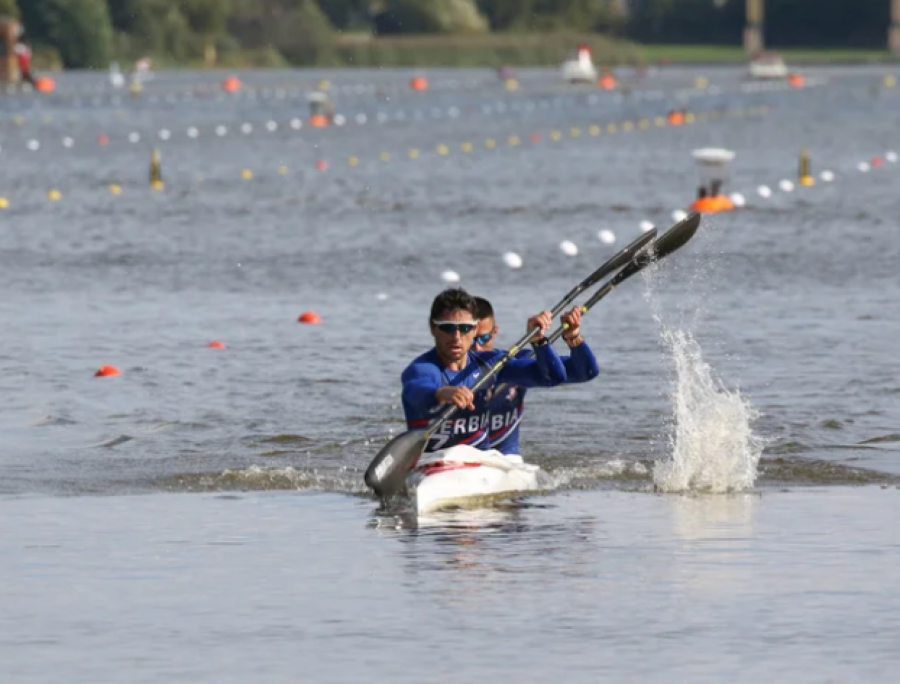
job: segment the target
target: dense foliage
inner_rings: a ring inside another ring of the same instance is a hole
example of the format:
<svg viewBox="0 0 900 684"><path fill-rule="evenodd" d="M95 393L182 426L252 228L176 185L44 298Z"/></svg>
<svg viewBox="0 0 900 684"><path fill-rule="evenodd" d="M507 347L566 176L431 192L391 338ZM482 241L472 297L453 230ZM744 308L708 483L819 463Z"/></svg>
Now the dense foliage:
<svg viewBox="0 0 900 684"><path fill-rule="evenodd" d="M337 51L373 35L427 34L464 37L489 34L569 32L575 34L607 33L643 42L711 44L739 44L744 23L745 0L0 0L0 16L19 16L25 28L27 41L39 51L53 54L67 67L104 67L112 60L151 56L165 63L216 63L223 55L258 54L271 64L317 64L340 63ZM778 46L814 46L821 47L884 46L891 0L766 0L765 36L768 43Z"/></svg>

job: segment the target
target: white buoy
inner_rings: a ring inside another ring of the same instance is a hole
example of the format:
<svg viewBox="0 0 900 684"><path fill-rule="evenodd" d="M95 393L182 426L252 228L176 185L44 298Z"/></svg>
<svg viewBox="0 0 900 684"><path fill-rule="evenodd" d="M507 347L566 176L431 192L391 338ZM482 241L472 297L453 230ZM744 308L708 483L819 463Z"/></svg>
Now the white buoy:
<svg viewBox="0 0 900 684"><path fill-rule="evenodd" d="M217 135L221 137L226 135L227 133L227 127L223 125L220 125L216 127L215 131Z"/></svg>
<svg viewBox="0 0 900 684"><path fill-rule="evenodd" d="M33 140L29 140L27 144L27 148L32 151L36 151L40 149L40 142L36 140L32 139Z"/></svg>
<svg viewBox="0 0 900 684"><path fill-rule="evenodd" d="M576 245L572 242L568 240L564 240L559 244L559 248L565 255L570 256L574 256L578 254L578 249Z"/></svg>
<svg viewBox="0 0 900 684"><path fill-rule="evenodd" d="M65 137L62 142L63 146L67 148L71 148L74 144L74 140L70 137Z"/></svg>
<svg viewBox="0 0 900 684"><path fill-rule="evenodd" d="M278 127L278 126L277 122L271 120L266 123L266 127L269 132L273 132L277 131Z"/></svg>
<svg viewBox="0 0 900 684"><path fill-rule="evenodd" d="M825 170L821 172L820 177L823 182L831 182L835 179L835 174L829 170Z"/></svg>
<svg viewBox="0 0 900 684"><path fill-rule="evenodd" d="M790 180L784 179L779 182L779 188L784 192L792 192L794 189L794 184Z"/></svg>
<svg viewBox="0 0 900 684"><path fill-rule="evenodd" d="M458 273L452 270L448 270L441 273L441 278L447 283L456 283L460 281L460 277Z"/></svg>
<svg viewBox="0 0 900 684"><path fill-rule="evenodd" d="M291 120L290 124L292 129L297 130L301 129L302 127L302 122L299 118L295 118Z"/></svg>
<svg viewBox="0 0 900 684"><path fill-rule="evenodd" d="M869 163L865 162L860 162L857 166L858 170L863 173L869 172L871 167L870 167Z"/></svg>
<svg viewBox="0 0 900 684"><path fill-rule="evenodd" d="M756 189L759 196L763 198L767 198L771 197L772 193L771 189L765 185L761 185Z"/></svg>
<svg viewBox="0 0 900 684"><path fill-rule="evenodd" d="M639 225L641 232L644 233L651 231L655 227L653 223L647 220L642 220Z"/></svg>
<svg viewBox="0 0 900 684"><path fill-rule="evenodd" d="M598 232L598 239L605 244L614 244L616 240L616 237L614 232L607 229L603 229Z"/></svg>
<svg viewBox="0 0 900 684"><path fill-rule="evenodd" d="M388 299L389 298L388 294L381 292L383 293L379 293L376 295L376 299L380 301L384 301Z"/></svg>
<svg viewBox="0 0 900 684"><path fill-rule="evenodd" d="M735 207L744 207L746 204L746 200L743 194L736 192L730 195L730 198Z"/></svg>
<svg viewBox="0 0 900 684"><path fill-rule="evenodd" d="M241 127L241 132L245 134L249 134L253 132L253 128L252 124L248 123L244 123Z"/></svg>
<svg viewBox="0 0 900 684"><path fill-rule="evenodd" d="M199 130L195 127L191 127L187 129L187 136L193 139L197 138L199 135Z"/></svg>
<svg viewBox="0 0 900 684"><path fill-rule="evenodd" d="M885 154L885 160L891 163L896 163L898 160L898 154L893 151L887 151Z"/></svg>
<svg viewBox="0 0 900 684"><path fill-rule="evenodd" d="M671 216L673 221L677 223L683 220L687 217L687 213L683 210L677 209L672 212Z"/></svg>
<svg viewBox="0 0 900 684"><path fill-rule="evenodd" d="M342 115L338 114L333 117L333 122L335 126L343 126L346 122L346 118Z"/></svg>
<svg viewBox="0 0 900 684"><path fill-rule="evenodd" d="M503 259L505 263L509 268L514 269L518 269L522 267L523 263L521 256L514 252L507 252L503 254Z"/></svg>
<svg viewBox="0 0 900 684"><path fill-rule="evenodd" d="M171 132L167 129L163 129L159 131L159 138L164 141L168 140L171 136Z"/></svg>

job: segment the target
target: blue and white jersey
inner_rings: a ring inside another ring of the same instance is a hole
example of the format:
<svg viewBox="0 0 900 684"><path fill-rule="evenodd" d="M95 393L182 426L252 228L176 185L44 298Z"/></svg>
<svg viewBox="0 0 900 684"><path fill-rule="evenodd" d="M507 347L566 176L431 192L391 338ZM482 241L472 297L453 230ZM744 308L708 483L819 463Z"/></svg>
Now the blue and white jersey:
<svg viewBox="0 0 900 684"><path fill-rule="evenodd" d="M490 448L495 449L504 454L520 454L519 428L524 412L525 388L508 385L498 385L492 393L488 409L489 413L489 434ZM571 356L560 356L566 371L566 383L577 383L586 382L599 375L599 367L592 351L585 341L571 350ZM516 358L526 358L533 353L529 350L522 350Z"/></svg>
<svg viewBox="0 0 900 684"><path fill-rule="evenodd" d="M514 358L483 388L475 394L474 410L457 410L453 417L443 423L440 430L433 435L426 446L425 453L461 444L465 444L484 450L489 449L490 391L500 383L522 387L551 387L566 381L565 368L561 359L551 347L539 347L536 356L525 358ZM441 387L449 385L473 387L487 370L505 354L501 351L483 352L469 351L466 367L458 371L449 370L443 365L434 348L414 360L401 374L403 407L409 429L424 429L447 405L438 404L435 394Z"/></svg>

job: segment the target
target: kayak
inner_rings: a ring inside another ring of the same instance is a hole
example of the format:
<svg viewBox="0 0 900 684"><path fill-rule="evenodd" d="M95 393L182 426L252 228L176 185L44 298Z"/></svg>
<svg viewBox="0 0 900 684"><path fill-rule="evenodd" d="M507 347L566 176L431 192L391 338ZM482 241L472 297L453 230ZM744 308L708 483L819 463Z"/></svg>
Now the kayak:
<svg viewBox="0 0 900 684"><path fill-rule="evenodd" d="M407 486L419 516L446 508L461 507L468 508L489 505L498 501L545 489L541 484L546 475L538 466L525 463L520 455L505 455L496 450L483 451L467 445L461 445L423 455L413 472L407 478Z"/></svg>

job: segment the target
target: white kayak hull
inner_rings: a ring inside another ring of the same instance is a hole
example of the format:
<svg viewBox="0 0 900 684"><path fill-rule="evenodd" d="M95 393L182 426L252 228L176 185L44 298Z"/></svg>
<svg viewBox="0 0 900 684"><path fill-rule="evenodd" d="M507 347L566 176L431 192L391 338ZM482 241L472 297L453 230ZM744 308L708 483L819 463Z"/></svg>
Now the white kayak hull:
<svg viewBox="0 0 900 684"><path fill-rule="evenodd" d="M463 445L423 455L414 472L407 478L408 488L419 516L443 509L458 507L480 507L527 493L541 490L543 473L538 466L527 464L518 456L506 456L495 450L483 451Z"/></svg>

